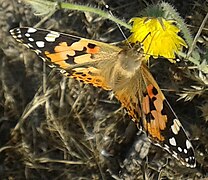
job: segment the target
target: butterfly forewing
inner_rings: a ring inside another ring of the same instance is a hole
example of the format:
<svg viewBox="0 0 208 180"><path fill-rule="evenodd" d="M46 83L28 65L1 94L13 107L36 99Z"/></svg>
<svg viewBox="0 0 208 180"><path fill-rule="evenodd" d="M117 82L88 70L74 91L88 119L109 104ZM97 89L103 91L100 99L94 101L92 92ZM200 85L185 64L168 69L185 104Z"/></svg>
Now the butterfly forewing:
<svg viewBox="0 0 208 180"><path fill-rule="evenodd" d="M48 63L49 66L54 66L60 69L62 73L66 75L85 82L85 83L92 84L97 87L101 87L104 89L108 90L110 89L109 85L105 82L104 78L100 74L100 70L96 66L99 61L104 61L107 59L116 59L115 57L121 49L115 46L108 45L108 44L71 35L60 33L53 31L31 28L17 28L10 31L10 32L15 39L28 47L36 52L38 56Z"/></svg>
<svg viewBox="0 0 208 180"><path fill-rule="evenodd" d="M105 43L56 32L46 30L30 28L17 28L10 31L10 32L14 38L36 52L38 56L48 63L48 64L56 67L62 71L62 73L68 76L107 90L113 90L117 98L127 110L129 114L137 124L142 124L143 128L149 136L181 162L188 167L195 167L195 161L193 148L180 122L168 103L159 87L144 63L145 59L142 52L140 50L128 49L124 49Z"/></svg>
<svg viewBox="0 0 208 180"><path fill-rule="evenodd" d="M195 159L194 150L189 139L188 138L182 125L170 106L156 82L145 65L141 67L143 78L145 85L146 89L143 93L142 107L144 115L143 121L143 127L152 138L154 139L168 151L176 158L180 160L183 164L189 167L195 167L196 164Z"/></svg>
<svg viewBox="0 0 208 180"><path fill-rule="evenodd" d="M155 141L157 145L159 145L165 149L184 164L188 167L195 167L196 164L194 155L194 151L190 141L187 136L180 122L168 103L159 87L153 77L144 63L142 63L139 70L135 74L137 78L136 79L132 78L126 87L116 91L115 94L117 98L127 110L129 114L138 125L138 126L142 125L142 127L147 133L151 139Z"/></svg>

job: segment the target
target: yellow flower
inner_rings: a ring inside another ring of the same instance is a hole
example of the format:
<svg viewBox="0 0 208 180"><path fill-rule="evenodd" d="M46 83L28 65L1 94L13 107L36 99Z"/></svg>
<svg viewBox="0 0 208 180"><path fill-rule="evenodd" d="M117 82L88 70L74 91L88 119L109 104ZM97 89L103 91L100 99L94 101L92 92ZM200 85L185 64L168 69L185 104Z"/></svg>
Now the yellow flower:
<svg viewBox="0 0 208 180"><path fill-rule="evenodd" d="M167 58L171 62L175 62L175 54L177 54L177 52L181 51L183 46L187 47L186 43L179 35L178 37L178 32L181 30L172 23L175 21L168 21L163 18L153 18L144 17L140 18L132 18L131 21L133 24L131 31L132 33L130 37L128 39L129 42L134 43L140 42L143 46L144 52L146 55L147 60L151 55L155 58L162 57L160 56Z"/></svg>

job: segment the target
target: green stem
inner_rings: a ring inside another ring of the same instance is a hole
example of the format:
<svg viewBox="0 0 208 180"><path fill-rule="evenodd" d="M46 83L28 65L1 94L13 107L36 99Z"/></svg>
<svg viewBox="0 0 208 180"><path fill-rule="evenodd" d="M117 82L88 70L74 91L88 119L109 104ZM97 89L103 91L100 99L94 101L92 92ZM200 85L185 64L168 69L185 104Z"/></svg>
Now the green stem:
<svg viewBox="0 0 208 180"><path fill-rule="evenodd" d="M97 14L100 16L110 20L128 29L131 29L132 28L131 25L130 25L123 21L111 15L110 14L103 11L97 8L89 7L83 5L79 5L68 3L63 3L63 2L59 4L60 8L68 9L72 10L76 10L85 12L89 12Z"/></svg>

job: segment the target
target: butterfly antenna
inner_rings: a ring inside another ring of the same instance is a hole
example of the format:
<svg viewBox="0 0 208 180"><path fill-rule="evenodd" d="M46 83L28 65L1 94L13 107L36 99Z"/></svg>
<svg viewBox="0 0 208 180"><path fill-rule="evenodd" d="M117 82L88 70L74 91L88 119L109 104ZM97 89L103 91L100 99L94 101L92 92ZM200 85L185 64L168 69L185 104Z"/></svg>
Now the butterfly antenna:
<svg viewBox="0 0 208 180"><path fill-rule="evenodd" d="M149 32L140 43L143 43L146 39L151 33Z"/></svg>
<svg viewBox="0 0 208 180"><path fill-rule="evenodd" d="M131 49L132 47L132 46L130 42L129 42L127 37L124 33L121 27L117 22L116 24L122 35L128 44ZM111 10L110 9L109 5L107 4L103 1L102 2L104 5L106 9L111 16L114 16Z"/></svg>

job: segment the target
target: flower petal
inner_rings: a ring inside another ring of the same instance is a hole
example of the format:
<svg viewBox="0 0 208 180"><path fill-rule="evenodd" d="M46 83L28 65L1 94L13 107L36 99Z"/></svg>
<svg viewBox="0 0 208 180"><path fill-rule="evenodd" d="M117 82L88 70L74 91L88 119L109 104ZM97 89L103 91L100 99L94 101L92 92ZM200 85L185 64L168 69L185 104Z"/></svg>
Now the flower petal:
<svg viewBox="0 0 208 180"><path fill-rule="evenodd" d="M160 56L167 58L172 62L176 62L173 60L177 57L174 55L178 53L177 52L181 51L183 46L187 48L186 42L177 34L180 30L179 28L174 25L174 21L168 20L170 21L163 19L165 18L153 18L143 17L141 18L133 18L132 17L131 22L133 22L133 26L131 30L132 34L131 35L128 39L129 42L134 43L141 43L143 46L144 52L146 55L146 59L147 59L151 56L155 57L156 58Z"/></svg>

